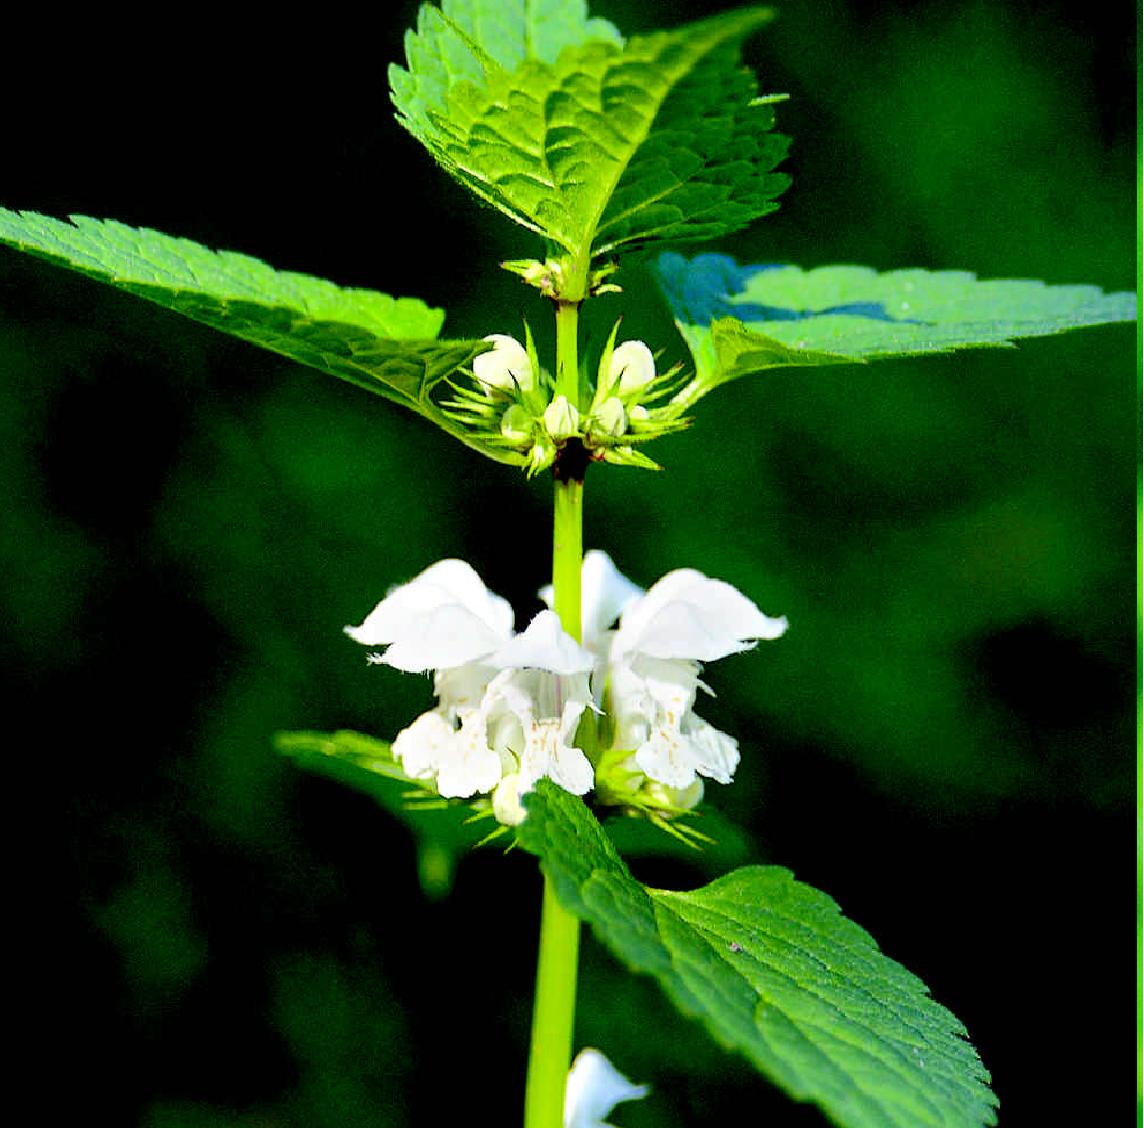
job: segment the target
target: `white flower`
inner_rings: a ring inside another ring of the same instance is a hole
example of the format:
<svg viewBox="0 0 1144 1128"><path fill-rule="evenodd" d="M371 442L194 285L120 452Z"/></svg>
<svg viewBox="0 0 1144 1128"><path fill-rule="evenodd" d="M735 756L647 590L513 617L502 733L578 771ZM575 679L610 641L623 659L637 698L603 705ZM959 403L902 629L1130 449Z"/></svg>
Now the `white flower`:
<svg viewBox="0 0 1144 1128"><path fill-rule="evenodd" d="M486 385L508 391L518 388L522 391L529 391L535 384L535 376L527 351L514 337L502 334L490 334L482 339L494 343L494 348L477 356L472 363L473 372L478 381Z"/></svg>
<svg viewBox="0 0 1144 1128"><path fill-rule="evenodd" d="M391 748L409 778L431 780L441 796L463 798L496 791L501 796L494 809L503 822L523 819L518 797L546 776L573 793L584 794L593 787L593 769L582 751L571 744L581 715L592 700L587 677L596 660L561 629L558 618L550 611L540 612L520 635L513 635L511 606L487 590L473 568L461 560L442 560L411 581L392 590L359 626L345 631L362 644L388 647L370 660L414 672L435 671L434 686L439 703L399 733ZM500 788L506 777L512 777L512 785Z"/></svg>
<svg viewBox="0 0 1144 1128"><path fill-rule="evenodd" d="M612 796L641 795L659 810L686 809L702 796L702 778L730 783L740 758L736 741L694 714L701 664L779 637L788 627L785 618L769 618L732 586L687 568L669 573L646 592L622 576L604 552L588 552L581 570L583 646L566 633L552 609L538 613L523 632L514 635L512 607L487 589L470 565L460 560L440 560L408 583L392 589L359 626L345 629L358 643L385 648L369 660L413 672L433 671L437 705L399 732L391 750L409 778L430 782L444 798L492 795L493 812L502 823L518 824L525 816L519 799L545 777L573 794L584 795L597 784L593 765L573 741L586 709L610 714L603 730L612 734L601 764L619 765ZM540 593L551 604L551 587Z"/></svg>
<svg viewBox="0 0 1144 1128"><path fill-rule="evenodd" d="M591 704L588 676L595 659L561 629L557 615L546 610L535 617L524 632L515 637L490 658L490 663L502 669L488 683L479 708L462 721L462 734L468 727L477 746L495 749L505 769L504 778L512 778L493 807L503 822L519 823L524 818L518 797L534 788L540 778L547 777L566 790L581 796L593 788L593 770L582 750L571 745L583 710ZM439 783L441 795L450 793Z"/></svg>
<svg viewBox="0 0 1144 1128"><path fill-rule="evenodd" d="M467 665L493 652L512 635L513 612L508 602L488 591L474 569L463 560L447 559L435 563L410 582L392 589L358 627L345 627L345 633L361 644L389 648L373 659L407 672L448 669Z"/></svg>
<svg viewBox="0 0 1144 1128"><path fill-rule="evenodd" d="M628 421L623 402L616 396L609 396L593 410L589 427L595 432L612 439L618 438L624 434L627 429Z"/></svg>
<svg viewBox="0 0 1144 1128"><path fill-rule="evenodd" d="M618 1071L600 1051L586 1047L578 1054L571 1067L566 1084L563 1128L610 1128L604 1120L618 1103L643 1098L650 1090L650 1086L634 1084Z"/></svg>
<svg viewBox="0 0 1144 1128"><path fill-rule="evenodd" d="M729 784L740 759L736 740L694 715L693 708L699 681L700 662L714 660L752 647L758 639L777 639L787 630L787 619L768 617L731 585L688 568L668 573L643 596L627 605L612 643L610 657L612 705L617 741L635 749L635 764L649 779L676 790L688 789L701 776Z"/></svg>
<svg viewBox="0 0 1144 1128"><path fill-rule="evenodd" d="M786 617L772 618L764 615L753 602L728 583L711 579L694 569L679 569L666 574L637 602L626 607L615 645L621 653L638 653L652 658L709 661L752 648L758 639L775 640L787 630Z"/></svg>
<svg viewBox="0 0 1144 1128"><path fill-rule="evenodd" d="M645 593L620 574L604 552L588 552L582 570L582 617L585 642L605 662L595 681L613 721L613 746L633 749L635 766L651 781L679 793L695 788L700 776L728 784L740 760L736 740L707 723L692 712L698 688L706 688L699 679L700 664L751 648L757 640L779 638L787 628L787 619L768 617L730 584L709 578L692 568L670 572ZM619 614L620 628L612 634L607 630ZM550 587L540 593L550 601Z"/></svg>

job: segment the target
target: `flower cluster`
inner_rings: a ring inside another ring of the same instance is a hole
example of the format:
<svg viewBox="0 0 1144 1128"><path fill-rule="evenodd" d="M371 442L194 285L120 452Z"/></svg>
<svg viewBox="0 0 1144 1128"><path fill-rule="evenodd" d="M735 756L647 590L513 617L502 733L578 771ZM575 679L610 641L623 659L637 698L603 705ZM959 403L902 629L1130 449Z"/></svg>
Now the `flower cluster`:
<svg viewBox="0 0 1144 1128"><path fill-rule="evenodd" d="M524 465L532 474L552 464L560 448L571 440L578 439L594 459L645 466L655 466L632 445L682 427L681 408L671 402L660 402L677 390L679 367L657 375L654 357L647 345L635 339L616 344L617 324L601 355L590 406L584 412L564 394L556 394L551 378L540 366L530 333L523 344L507 334L492 334L483 338L494 347L474 358L471 368L473 387L453 383L454 397L442 405L453 418L484 441Z"/></svg>
<svg viewBox="0 0 1144 1128"><path fill-rule="evenodd" d="M359 626L345 628L354 640L379 650L369 660L411 672L433 672L437 704L398 734L391 749L408 778L428 782L443 797L466 798L489 795L498 821L516 825L525 817L519 799L544 776L578 796L595 789L601 802L672 814L690 808L702 797L702 777L729 783L740 758L735 740L694 715L701 663L750 648L757 640L778 638L786 629L786 618L769 618L732 586L690 569L674 570L645 592L621 575L604 552L588 552L582 570L583 645L565 633L552 609L539 612L522 632L514 633L512 607L487 589L472 567L461 560L442 560L388 594ZM575 738L583 723L595 729L590 760ZM551 606L551 588L540 593Z"/></svg>

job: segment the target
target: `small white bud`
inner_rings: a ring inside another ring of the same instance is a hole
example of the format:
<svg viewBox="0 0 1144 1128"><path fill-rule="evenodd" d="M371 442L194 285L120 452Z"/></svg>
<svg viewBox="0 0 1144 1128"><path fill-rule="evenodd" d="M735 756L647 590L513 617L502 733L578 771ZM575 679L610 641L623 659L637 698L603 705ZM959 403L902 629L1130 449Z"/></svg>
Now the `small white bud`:
<svg viewBox="0 0 1144 1128"><path fill-rule="evenodd" d="M492 334L482 338L494 344L494 348L476 357L472 362L473 372L480 383L508 391L518 387L523 391L531 390L535 381L530 360L524 347L513 337L501 334Z"/></svg>
<svg viewBox="0 0 1144 1128"><path fill-rule="evenodd" d="M557 395L544 411L544 424L547 431L553 440L559 441L572 437L578 433L579 425L579 414L577 410L564 395Z"/></svg>
<svg viewBox="0 0 1144 1128"><path fill-rule="evenodd" d="M593 430L612 438L619 437L627 430L627 417L621 400L615 396L609 396L592 415Z"/></svg>
<svg viewBox="0 0 1144 1128"><path fill-rule="evenodd" d="M618 345L612 353L610 374L613 381L619 379L618 395L627 396L640 390L655 378L655 366L653 354L644 342L637 340L629 340Z"/></svg>
<svg viewBox="0 0 1144 1128"><path fill-rule="evenodd" d="M493 793L492 800L493 812L498 822L504 825L518 826L525 821L526 813L520 801L521 776L518 772L503 776Z"/></svg>

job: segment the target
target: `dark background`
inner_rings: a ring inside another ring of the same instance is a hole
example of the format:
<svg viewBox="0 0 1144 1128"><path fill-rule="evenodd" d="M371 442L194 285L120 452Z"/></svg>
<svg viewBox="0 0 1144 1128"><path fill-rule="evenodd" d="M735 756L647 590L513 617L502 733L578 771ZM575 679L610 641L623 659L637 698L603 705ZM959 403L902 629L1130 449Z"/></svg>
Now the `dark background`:
<svg viewBox="0 0 1144 1128"><path fill-rule="evenodd" d="M464 555L526 618L547 570L549 485L486 462L399 408L82 279L0 250L0 397L5 675L10 691L14 1029L27 1054L16 1079L54 1122L83 1117L148 1128L323 1128L442 1123L461 1112L513 1124L521 1101L539 887L531 858L487 850L463 861L448 899L422 896L412 840L367 800L277 760L268 740L274 729L351 727L389 738L430 701L425 682L370 667L342 634L393 584L445 555ZM695 428L652 448L663 474L605 468L588 479L587 536L641 584L684 564L728 580L793 625L784 640L712 667L706 718L739 736L744 758L735 785L709 795L752 834L755 854L826 890L964 1021L994 1078L1005 1125L1088 1122L1107 1101L1129 1105L1135 495L1139 433L1133 328L1120 325L953 358L774 374L721 390L699 405ZM109 14L10 21L1 202L10 207L111 217L257 255L277 266L425 299L448 309L447 333L518 332L522 313L540 328L546 308L495 262L536 253L532 238L466 197L392 121L385 75L416 6L401 2L366 16L339 6L241 31L236 12L187 11L150 24ZM795 182L778 213L721 245L746 260L947 268L1133 288L1136 27L1128 5L792 3L748 48L764 89L792 94L778 110ZM791 1104L586 940L577 1033L656 1093L614 1116L623 1125L822 1124L817 1111ZM623 309L626 331L682 360L682 346L635 263L588 320L591 346ZM698 17L709 5L601 3L594 9L630 33ZM695 883L703 867L644 859L637 872L661 885Z"/></svg>

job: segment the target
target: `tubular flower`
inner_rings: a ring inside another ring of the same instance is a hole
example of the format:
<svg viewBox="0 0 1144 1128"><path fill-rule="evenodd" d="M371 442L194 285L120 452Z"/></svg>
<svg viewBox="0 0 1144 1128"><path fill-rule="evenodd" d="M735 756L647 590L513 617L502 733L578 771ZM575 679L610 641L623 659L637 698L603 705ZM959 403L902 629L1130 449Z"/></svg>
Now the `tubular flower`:
<svg viewBox="0 0 1144 1128"><path fill-rule="evenodd" d="M688 809L702 798L702 777L730 783L740 758L736 741L697 716L693 710L699 688L701 664L753 647L758 640L777 639L787 630L787 619L768 617L732 586L689 568L670 572L645 593L620 574L605 553L588 552L582 570L582 614L586 644L598 657L593 686L610 723L611 747L598 766L597 788L608 801L636 803L646 800L659 809ZM618 615L618 630L608 629ZM550 599L550 588L540 594Z"/></svg>
<svg viewBox="0 0 1144 1128"><path fill-rule="evenodd" d="M616 1069L603 1053L591 1047L580 1050L573 1062L566 1084L563 1128L610 1128L604 1120L618 1103L643 1098L650 1092L650 1086L633 1083Z"/></svg>
<svg viewBox="0 0 1144 1128"><path fill-rule="evenodd" d="M593 769L582 751L571 744L582 712L592 702L587 675L595 663L592 655L561 630L555 613L542 611L521 634L513 634L513 613L506 601L487 590L472 566L458 559L437 562L408 583L393 589L357 627L347 627L345 632L361 644L386 647L369 660L411 672L433 671L437 705L400 732L392 744L393 755L409 778L431 782L443 797L466 798L495 792L494 811L503 822L518 822L524 817L518 799L545 775L575 794L585 794L593 785Z"/></svg>

